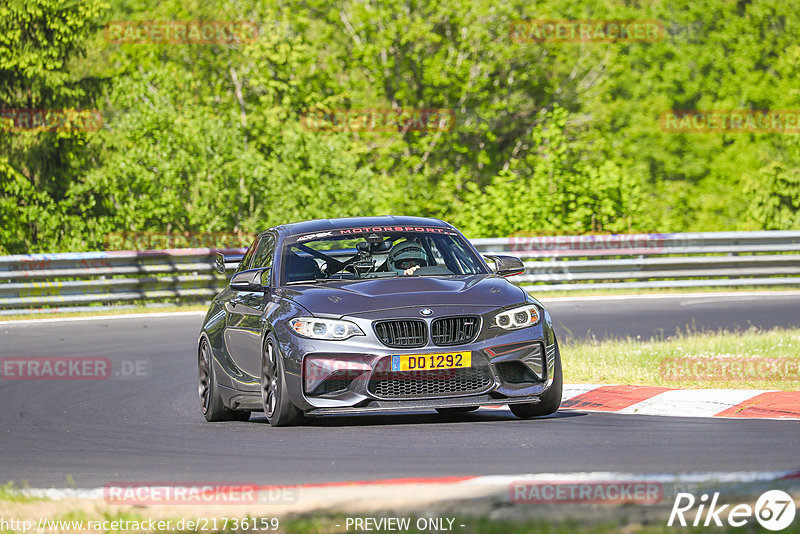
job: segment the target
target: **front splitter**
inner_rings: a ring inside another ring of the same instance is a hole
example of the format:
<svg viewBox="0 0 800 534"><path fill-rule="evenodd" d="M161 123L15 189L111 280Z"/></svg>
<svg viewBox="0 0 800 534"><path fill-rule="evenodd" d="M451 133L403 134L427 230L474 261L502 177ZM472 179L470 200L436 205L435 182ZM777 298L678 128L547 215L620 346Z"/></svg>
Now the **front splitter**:
<svg viewBox="0 0 800 534"><path fill-rule="evenodd" d="M364 414L401 411L431 410L438 408L454 408L493 405L502 405L532 403L540 403L540 398L535 396L504 398L497 398L486 395L473 396L454 398L388 401L384 400L373 400L368 405L352 407L318 408L308 410L304 413L309 416L343 414Z"/></svg>

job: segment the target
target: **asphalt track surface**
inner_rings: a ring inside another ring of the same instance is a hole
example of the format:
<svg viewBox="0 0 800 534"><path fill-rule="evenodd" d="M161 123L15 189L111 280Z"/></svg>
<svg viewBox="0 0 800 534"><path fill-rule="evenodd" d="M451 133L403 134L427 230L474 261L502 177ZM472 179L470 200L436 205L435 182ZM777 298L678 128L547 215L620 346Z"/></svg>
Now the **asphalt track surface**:
<svg viewBox="0 0 800 534"><path fill-rule="evenodd" d="M99 381L0 381L0 482L10 481L35 487L96 487L119 482L244 482L262 484L287 484L387 478L504 474L613 471L644 473L785 470L799 469L800 421L710 419L620 415L563 410L546 419L519 420L504 412L484 411L452 418L431 414L320 418L301 428L271 428L258 413L247 423L205 423L200 413L196 393L195 343L202 316L176 316L0 325L0 356L105 356L119 369L122 361L148 361L150 366L142 376ZM549 307L562 335L660 336L688 326L697 329L800 326L798 295L767 297L683 297L552 302Z"/></svg>

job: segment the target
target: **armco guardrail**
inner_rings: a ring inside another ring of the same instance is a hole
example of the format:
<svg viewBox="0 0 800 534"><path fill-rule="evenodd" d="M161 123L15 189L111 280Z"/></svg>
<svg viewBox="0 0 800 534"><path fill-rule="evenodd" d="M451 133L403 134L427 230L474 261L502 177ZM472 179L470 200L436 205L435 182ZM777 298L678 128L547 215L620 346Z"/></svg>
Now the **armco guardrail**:
<svg viewBox="0 0 800 534"><path fill-rule="evenodd" d="M471 241L480 252L501 252L523 258L527 273L511 279L531 292L619 288L625 289L683 287L784 286L800 284L800 231L760 231L756 232L729 232L522 237L478 239Z"/></svg>
<svg viewBox="0 0 800 534"><path fill-rule="evenodd" d="M481 253L501 253L518 256L525 262L526 273L510 279L532 292L605 288L644 288L710 286L800 286L800 231L765 231L761 232L735 232L522 237L476 239L472 242ZM90 305L160 302L206 302L225 285L225 278L214 270L214 248L152 251L121 251L0 256L0 314L34 311L57 311L83 309ZM241 249L219 250L231 256L242 255Z"/></svg>
<svg viewBox="0 0 800 534"><path fill-rule="evenodd" d="M225 277L214 270L215 248L150 251L120 251L0 256L0 313L5 314L29 311L67 311L99 304L143 303L168 300L186 302L210 300L225 284ZM243 250L227 249L218 251L230 255L241 255Z"/></svg>

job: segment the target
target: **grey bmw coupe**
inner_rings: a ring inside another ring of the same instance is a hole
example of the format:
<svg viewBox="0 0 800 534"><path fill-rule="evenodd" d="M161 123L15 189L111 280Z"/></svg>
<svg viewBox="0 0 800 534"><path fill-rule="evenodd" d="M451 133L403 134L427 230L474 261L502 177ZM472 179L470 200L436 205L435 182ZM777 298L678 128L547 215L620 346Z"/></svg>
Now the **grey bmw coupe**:
<svg viewBox="0 0 800 534"><path fill-rule="evenodd" d="M434 409L443 413L468 412L484 405L506 405L521 418L549 415L558 409L563 394L560 355L550 316L540 302L504 278L525 271L520 259L509 256L485 256L495 264L492 270L468 240L450 224L431 218L385 216L318 220L276 226L260 233L241 259L226 288L215 297L204 320L198 343L198 388L202 412L208 421L248 420L251 412L264 412L271 426L299 424L309 417L331 414L363 414Z"/></svg>

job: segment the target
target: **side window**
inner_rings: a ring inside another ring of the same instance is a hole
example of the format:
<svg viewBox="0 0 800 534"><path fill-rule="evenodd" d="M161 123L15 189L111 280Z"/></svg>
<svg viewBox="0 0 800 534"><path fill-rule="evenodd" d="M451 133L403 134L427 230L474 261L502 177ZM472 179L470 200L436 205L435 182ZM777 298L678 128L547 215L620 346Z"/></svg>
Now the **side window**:
<svg viewBox="0 0 800 534"><path fill-rule="evenodd" d="M251 263L256 249L261 241L260 237L257 237L253 244L249 247L239 264L236 270L237 273L244 270L248 269Z"/></svg>
<svg viewBox="0 0 800 534"><path fill-rule="evenodd" d="M275 239L273 235L267 233L261 240L256 251L253 262L252 268L259 268L272 267L274 252Z"/></svg>

